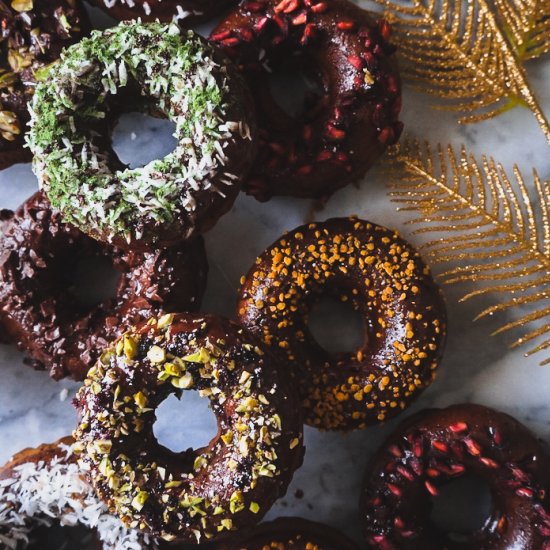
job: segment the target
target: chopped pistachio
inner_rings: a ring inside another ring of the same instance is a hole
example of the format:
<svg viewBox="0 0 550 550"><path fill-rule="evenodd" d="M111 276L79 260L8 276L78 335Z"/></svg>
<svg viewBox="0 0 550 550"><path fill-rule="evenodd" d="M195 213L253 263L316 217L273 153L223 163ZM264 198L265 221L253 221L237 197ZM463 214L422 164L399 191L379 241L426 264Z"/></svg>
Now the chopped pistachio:
<svg viewBox="0 0 550 550"><path fill-rule="evenodd" d="M5 139L9 141L14 141L17 135L21 133L17 116L13 112L9 111L0 111L0 132L2 136Z"/></svg>
<svg viewBox="0 0 550 550"><path fill-rule="evenodd" d="M193 376L189 373L185 373L182 377L178 378L172 378L171 382L173 386L179 389L186 389L190 388L193 384Z"/></svg>
<svg viewBox="0 0 550 550"><path fill-rule="evenodd" d="M168 362L164 364L164 369L170 376L179 377L181 376L182 370L180 366L175 363L171 362Z"/></svg>
<svg viewBox="0 0 550 550"><path fill-rule="evenodd" d="M133 395L135 404L141 409L143 409L147 406L148 400L148 398L143 394L144 393L140 391Z"/></svg>
<svg viewBox="0 0 550 550"><path fill-rule="evenodd" d="M292 449L296 448L299 444L300 442L298 438L295 438L292 440L291 441L289 446L291 450Z"/></svg>
<svg viewBox="0 0 550 550"><path fill-rule="evenodd" d="M255 502L251 502L249 508L249 510L255 514L256 514L259 512L260 508L259 504Z"/></svg>
<svg viewBox="0 0 550 550"><path fill-rule="evenodd" d="M128 359L132 360L136 357L138 349L137 343L135 339L129 335L125 335L123 341L123 346L125 355Z"/></svg>
<svg viewBox="0 0 550 550"><path fill-rule="evenodd" d="M149 497L149 494L145 491L139 491L133 499L131 503L132 507L138 511L142 511L141 510L145 504Z"/></svg>
<svg viewBox="0 0 550 550"><path fill-rule="evenodd" d="M147 354L147 358L153 363L158 364L163 363L166 359L166 353L164 349L159 346L155 345L148 350Z"/></svg>
<svg viewBox="0 0 550 550"><path fill-rule="evenodd" d="M201 348L199 351L189 355L183 357L182 359L188 362L199 363L205 364L209 362L211 357L209 351L205 348Z"/></svg>
<svg viewBox="0 0 550 550"><path fill-rule="evenodd" d="M12 0L11 3L11 7L15 10L19 12L30 11L33 9L33 0Z"/></svg>
<svg viewBox="0 0 550 550"><path fill-rule="evenodd" d="M173 321L174 317L174 314L167 314L160 317L157 322L157 327L161 329L171 325Z"/></svg>
<svg viewBox="0 0 550 550"><path fill-rule="evenodd" d="M228 431L220 436L222 440L226 445L230 445L232 443L233 439L233 435L234 435L232 431Z"/></svg>
<svg viewBox="0 0 550 550"><path fill-rule="evenodd" d="M112 446L112 441L108 440L97 440L95 441L94 442L94 448L98 453L107 455L110 453Z"/></svg>

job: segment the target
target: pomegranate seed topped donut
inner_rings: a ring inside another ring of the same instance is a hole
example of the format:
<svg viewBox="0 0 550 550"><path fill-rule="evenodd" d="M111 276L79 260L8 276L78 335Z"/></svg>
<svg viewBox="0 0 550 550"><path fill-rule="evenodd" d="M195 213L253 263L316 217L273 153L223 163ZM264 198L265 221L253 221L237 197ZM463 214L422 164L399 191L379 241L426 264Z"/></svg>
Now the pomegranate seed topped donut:
<svg viewBox="0 0 550 550"><path fill-rule="evenodd" d="M480 550L484 549L505 550L547 550L550 546L550 462L546 450L530 431L510 416L479 405L461 404L442 409L433 409L422 411L405 420L390 437L371 461L366 474L362 499L363 529L370 548L382 550L440 550L449 549ZM432 499L447 482L468 474L477 475L488 484L492 497L492 508L482 527L471 533L462 533L461 541L457 541L432 523L430 517L433 505Z"/></svg>
<svg viewBox="0 0 550 550"><path fill-rule="evenodd" d="M24 147L24 135L29 117L27 105L33 95L37 82L45 77L48 65L57 60L63 48L77 41L89 27L86 12L81 3L73 0L17 0L13 1L0 1L0 17L1 21L0 42L2 46L2 60L0 72L0 171L18 162L29 162L31 158L30 151Z"/></svg>
<svg viewBox="0 0 550 550"><path fill-rule="evenodd" d="M347 0L243 0L211 34L211 39L220 45L242 69L253 91L259 120L261 145L260 154L251 175L245 184L245 191L263 201L275 195L318 198L326 197L349 183L361 179L387 146L398 140L402 130L398 117L401 107L400 81L392 56L395 48L389 43L390 29L386 20L375 21L366 12ZM303 112L296 116L289 115L277 104L270 90L269 73L295 66L318 84L319 92L307 94Z"/></svg>
<svg viewBox="0 0 550 550"><path fill-rule="evenodd" d="M345 430L360 428L391 418L407 407L434 379L445 339L446 313L441 295L417 251L395 232L369 222L356 219L337 218L300 227L281 238L260 255L242 283L238 311L240 322L265 342L288 368L301 394L306 423L319 428ZM332 354L321 347L308 329L308 316L313 304L325 293L349 302L362 317L364 324L364 341L360 348L349 353Z"/></svg>
<svg viewBox="0 0 550 550"><path fill-rule="evenodd" d="M201 543L256 524L285 491L303 456L302 427L299 403L283 373L246 330L227 320L218 317L183 314L154 318L126 334L105 350L77 395L76 403L80 413L80 423L75 435L82 453L81 466L87 470L97 492L126 524L168 541ZM159 444L153 434L156 407L171 394L191 389L199 390L201 396L208 398L218 421L218 433L206 447L175 454Z"/></svg>

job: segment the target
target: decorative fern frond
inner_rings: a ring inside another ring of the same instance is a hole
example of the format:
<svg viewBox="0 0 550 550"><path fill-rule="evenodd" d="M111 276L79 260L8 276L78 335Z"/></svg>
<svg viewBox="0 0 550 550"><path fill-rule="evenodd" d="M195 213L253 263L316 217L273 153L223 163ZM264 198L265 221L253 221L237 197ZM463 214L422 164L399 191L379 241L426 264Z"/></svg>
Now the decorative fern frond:
<svg viewBox="0 0 550 550"><path fill-rule="evenodd" d="M488 4L489 0L372 0L385 8L385 15L394 26L401 57L406 61L402 69L405 77L418 89L449 101L442 107L462 113L459 121L463 123L475 122L492 117L517 105L522 105L532 110L550 145L550 126L529 84L523 64L524 60L541 54L549 49L548 40L548 0L493 0L494 6Z"/></svg>
<svg viewBox="0 0 550 550"><path fill-rule="evenodd" d="M498 303L481 311L476 319L512 310L521 311L520 316L499 328L495 334L523 327L523 336L513 343L514 347L534 340L550 332L550 181L543 182L537 173L533 171L533 190L531 194L519 169L515 165L511 179L501 164L486 156L477 159L463 147L458 154L451 146L445 148L439 145L434 151L429 144L408 139L392 149L384 165L390 174L392 200L400 205L399 210L414 212L416 216L406 222L415 226L415 233L439 233L440 238L426 242L423 247L427 259L434 264L449 264L439 276L443 283L476 283L477 288L464 295L462 301L482 295L497 294L500 299ZM534 353L550 348L550 338L527 353ZM550 357L541 363L550 364Z"/></svg>
<svg viewBox="0 0 550 550"><path fill-rule="evenodd" d="M503 28L510 43L514 48L520 60L528 60L536 58L550 51L550 3L546 0L492 0Z"/></svg>

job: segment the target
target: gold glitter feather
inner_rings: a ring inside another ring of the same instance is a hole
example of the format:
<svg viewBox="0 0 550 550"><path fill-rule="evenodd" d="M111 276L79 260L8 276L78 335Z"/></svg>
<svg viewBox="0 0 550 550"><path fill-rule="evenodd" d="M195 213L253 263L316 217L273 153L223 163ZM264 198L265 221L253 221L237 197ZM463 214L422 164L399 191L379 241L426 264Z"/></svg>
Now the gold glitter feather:
<svg viewBox="0 0 550 550"><path fill-rule="evenodd" d="M493 0L491 4L486 0L372 0L385 8L385 15L397 31L395 40L404 63L401 72L417 89L449 101L441 107L462 113L459 122L464 123L475 122L493 117L517 105L529 108L533 113L550 145L550 126L530 86L523 63L550 50L550 0Z"/></svg>
<svg viewBox="0 0 550 550"><path fill-rule="evenodd" d="M477 159L463 147L458 154L451 146L445 147L438 145L434 151L430 144L408 139L391 149L383 168L389 171L392 200L400 204L399 210L415 212L417 216L407 222L416 226L414 233L439 233L440 237L421 246L428 260L435 264L451 264L439 276L443 283L476 283L477 288L464 295L461 301L488 294L499 294L500 302L483 310L475 319L514 310L520 314L493 333L497 334L514 329L522 329L522 336L513 343L513 348L550 334L550 181L543 181L533 169L533 184L531 193L517 165L513 169L513 179L509 176L501 164L486 156ZM550 348L550 337L526 353L530 355ZM540 364L550 364L549 357Z"/></svg>

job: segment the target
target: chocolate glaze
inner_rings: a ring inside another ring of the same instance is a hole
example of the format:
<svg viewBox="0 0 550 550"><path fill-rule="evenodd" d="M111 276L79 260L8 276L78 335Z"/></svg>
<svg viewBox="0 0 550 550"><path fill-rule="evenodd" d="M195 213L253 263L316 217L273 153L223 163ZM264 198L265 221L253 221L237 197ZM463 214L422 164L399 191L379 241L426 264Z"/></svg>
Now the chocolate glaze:
<svg viewBox="0 0 550 550"><path fill-rule="evenodd" d="M276 499L284 494L295 470L300 466L303 457L301 416L297 399L279 367L248 332L231 321L210 315L177 314L169 321L152 319L131 331L105 351L76 397L75 404L79 410L80 424L75 434L83 454L81 460L99 496L127 523L168 541L198 543L222 537L232 531L255 525L265 514ZM210 405L218 421L218 433L205 448L175 453L159 444L154 435L155 409L171 394L182 395L182 389L197 389L210 398ZM139 510L132 500L136 486L148 496ZM205 361L189 357L206 351L209 358ZM272 475L258 474L268 463ZM107 451L96 448L98 442L108 443ZM107 457L111 472L105 473L104 463ZM173 375L163 378L162 374L169 372ZM250 441L243 450L242 441ZM114 485L106 480L119 480ZM164 355L159 361L159 349ZM178 380L187 382L178 386Z"/></svg>
<svg viewBox="0 0 550 550"><path fill-rule="evenodd" d="M433 409L422 411L405 420L388 439L369 464L364 483L361 506L364 531L369 547L384 550L479 550L483 549L506 550L545 550L550 547L550 501L548 497L550 486L549 458L546 450L532 433L512 417L480 405L462 404L442 409ZM476 474L487 482L492 494L492 511L481 529L470 534L464 542L457 542L431 524L432 495L437 493L438 487L466 473Z"/></svg>
<svg viewBox="0 0 550 550"><path fill-rule="evenodd" d="M262 523L249 532L236 535L233 539L212 545L211 550L263 550L267 549L286 550L358 550L359 546L335 529L316 522L299 518L283 517L270 522Z"/></svg>
<svg viewBox="0 0 550 550"><path fill-rule="evenodd" d="M0 1L1 30L0 35L1 52L0 67L0 171L15 163L31 161L30 151L23 147L25 128L29 118L27 104L32 96L37 80L38 71L54 61L59 57L62 48L77 41L89 28L86 12L80 3L73 0L32 0L33 8L29 11L18 11L11 7L9 2Z"/></svg>
<svg viewBox="0 0 550 550"><path fill-rule="evenodd" d="M400 80L392 57L395 48L389 43L390 29L386 20L374 21L366 12L347 0L245 0L212 32L211 39L219 44L241 67L254 93L260 128L260 153L253 172L245 184L245 191L260 200L267 200L274 195L289 195L299 197L327 197L340 188L363 177L387 146L398 140L403 126L398 120L401 104ZM276 104L269 90L267 66L276 68L295 65L320 84L321 95L308 98L301 116L292 117Z"/></svg>
<svg viewBox="0 0 550 550"><path fill-rule="evenodd" d="M323 429L349 429L360 428L393 417L406 407L434 378L445 338L445 307L440 293L416 250L391 230L358 219L337 218L300 227L281 238L259 256L243 282L237 311L239 320L268 344L287 366L298 384L307 423ZM329 353L316 342L307 325L309 312L316 301L326 293L349 303L364 319L364 342L360 348L350 353Z"/></svg>
<svg viewBox="0 0 550 550"><path fill-rule="evenodd" d="M29 355L29 363L35 368L48 371L53 378L58 379L69 376L78 380L82 380L102 349L125 328L154 312L197 309L200 304L206 281L207 263L202 238L188 244L147 253L125 252L111 246L99 243L73 227L63 223L58 213L52 212L45 196L39 192L26 201L16 212L2 211L0 245L0 324L4 338L15 343ZM81 259L95 257L108 259L121 275L115 297L91 308L82 307L70 288L71 275Z"/></svg>

